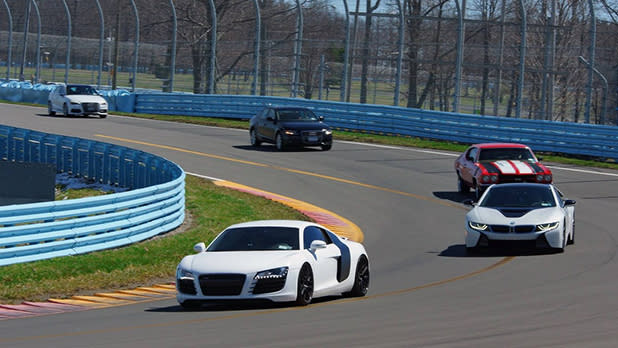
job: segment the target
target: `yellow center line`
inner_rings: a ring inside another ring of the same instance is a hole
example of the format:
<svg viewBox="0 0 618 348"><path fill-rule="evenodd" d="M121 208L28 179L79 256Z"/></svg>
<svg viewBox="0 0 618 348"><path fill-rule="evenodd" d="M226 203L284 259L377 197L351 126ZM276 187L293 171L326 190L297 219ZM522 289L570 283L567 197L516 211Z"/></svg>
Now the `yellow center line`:
<svg viewBox="0 0 618 348"><path fill-rule="evenodd" d="M255 166L283 171L320 178L332 181L344 183L357 186L396 194L413 198L433 202L445 206L461 209L466 209L460 205L425 196L420 195L364 183L317 173L266 164L223 156L211 154L170 146L151 143L135 140L99 134L95 134L95 136L124 142L137 144L180 152L192 154L200 156Z"/></svg>

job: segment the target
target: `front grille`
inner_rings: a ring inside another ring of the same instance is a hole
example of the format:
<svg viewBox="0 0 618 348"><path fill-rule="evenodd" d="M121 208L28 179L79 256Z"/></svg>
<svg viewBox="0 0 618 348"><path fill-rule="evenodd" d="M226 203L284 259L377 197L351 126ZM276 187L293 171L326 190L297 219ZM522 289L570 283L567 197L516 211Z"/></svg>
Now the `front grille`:
<svg viewBox="0 0 618 348"><path fill-rule="evenodd" d="M260 294L274 292L279 291L283 288L285 284L286 278L279 278L275 279L261 279L257 281L255 286L253 290L253 294Z"/></svg>
<svg viewBox="0 0 618 348"><path fill-rule="evenodd" d="M82 103L82 109L86 112L94 112L98 111L99 107L99 104L97 103Z"/></svg>
<svg viewBox="0 0 618 348"><path fill-rule="evenodd" d="M241 293L246 277L244 274L206 274L199 277L200 288L201 288L203 294L207 296L235 296Z"/></svg>
<svg viewBox="0 0 618 348"><path fill-rule="evenodd" d="M515 226L503 225L490 225L490 228L492 232L497 233L531 233L535 231L535 226L533 225L519 225Z"/></svg>
<svg viewBox="0 0 618 348"><path fill-rule="evenodd" d="M322 141L322 131L318 130L312 130L310 131L302 131L301 134L303 141L307 143L317 143Z"/></svg>
<svg viewBox="0 0 618 348"><path fill-rule="evenodd" d="M499 175L499 182L502 183L508 183L527 182L533 183L537 182L536 179L536 174L524 175L506 175L503 174Z"/></svg>
<svg viewBox="0 0 618 348"><path fill-rule="evenodd" d="M178 288L179 292L186 294L194 295L197 293L192 279L181 279L178 284Z"/></svg>

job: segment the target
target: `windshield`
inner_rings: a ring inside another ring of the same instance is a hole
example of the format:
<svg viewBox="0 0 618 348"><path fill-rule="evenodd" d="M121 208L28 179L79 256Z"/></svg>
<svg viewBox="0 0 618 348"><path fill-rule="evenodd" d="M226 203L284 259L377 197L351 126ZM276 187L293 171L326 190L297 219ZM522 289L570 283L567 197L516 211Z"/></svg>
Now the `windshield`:
<svg viewBox="0 0 618 348"><path fill-rule="evenodd" d="M69 85L66 89L66 94L69 95L98 95L97 91L93 88L89 86Z"/></svg>
<svg viewBox="0 0 618 348"><path fill-rule="evenodd" d="M482 149L479 155L479 162L487 161L512 160L518 160L532 162L536 162L535 158L529 149L525 148L497 148L493 149Z"/></svg>
<svg viewBox="0 0 618 348"><path fill-rule="evenodd" d="M278 117L280 121L285 121L306 122L313 122L318 121L318 119L313 112L309 110L299 109L285 109L277 111Z"/></svg>
<svg viewBox="0 0 618 348"><path fill-rule="evenodd" d="M256 227L234 228L225 231L209 246L208 251L245 251L268 250L299 250L299 232L297 228L283 227L266 227Z"/></svg>
<svg viewBox="0 0 618 348"><path fill-rule="evenodd" d="M544 185L510 186L495 185L489 190L479 206L495 208L534 208L555 207L556 203L550 188Z"/></svg>

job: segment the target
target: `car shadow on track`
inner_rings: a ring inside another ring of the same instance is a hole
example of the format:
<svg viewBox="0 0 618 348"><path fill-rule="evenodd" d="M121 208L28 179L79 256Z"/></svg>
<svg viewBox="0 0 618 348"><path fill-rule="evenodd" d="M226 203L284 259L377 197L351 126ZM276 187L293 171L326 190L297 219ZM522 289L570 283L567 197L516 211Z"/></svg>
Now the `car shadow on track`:
<svg viewBox="0 0 618 348"><path fill-rule="evenodd" d="M304 147L291 147L287 148L283 151L278 151L274 145L263 145L259 146L245 145L235 145L234 148L244 150L250 151L269 152L283 152L281 153L290 152L322 152L322 150L318 148Z"/></svg>
<svg viewBox="0 0 618 348"><path fill-rule="evenodd" d="M232 301L210 302L205 303L200 307L189 309L184 308L179 305L147 309L146 312L172 313L183 312L218 312L235 311L248 310L252 311L259 310L267 310L287 308L304 308L301 306L297 306L293 303L287 302L282 303L265 300L234 300ZM311 304L317 304L342 299L345 297L332 296L330 297L325 297L313 300Z"/></svg>
<svg viewBox="0 0 618 348"><path fill-rule="evenodd" d="M89 116L66 116L62 114L50 115L46 113L37 113L36 116L43 117L55 118L70 119L102 119L100 118L101 117L88 115Z"/></svg>
<svg viewBox="0 0 618 348"><path fill-rule="evenodd" d="M516 246L510 247L506 246L486 248L481 249L477 252L471 253L467 251L464 244L455 244L457 245L452 245L438 254L438 256L447 257L463 257L467 258L472 257L480 258L487 257L498 257L521 256L553 255L552 254L560 253L552 249L537 249L529 247L524 247Z"/></svg>
<svg viewBox="0 0 618 348"><path fill-rule="evenodd" d="M444 200L447 200L456 203L464 203L462 202L468 199L474 199L474 194L473 192L465 194L455 191L437 191L433 192L433 194L436 198Z"/></svg>

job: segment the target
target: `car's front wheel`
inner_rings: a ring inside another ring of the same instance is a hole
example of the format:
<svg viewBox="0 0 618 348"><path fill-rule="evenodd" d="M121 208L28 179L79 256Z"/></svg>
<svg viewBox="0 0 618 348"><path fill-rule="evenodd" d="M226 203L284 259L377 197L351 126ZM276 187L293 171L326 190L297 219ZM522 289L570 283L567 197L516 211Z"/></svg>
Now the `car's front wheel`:
<svg viewBox="0 0 618 348"><path fill-rule="evenodd" d="M68 106L67 104L63 104L63 115L65 116L69 116Z"/></svg>
<svg viewBox="0 0 618 348"><path fill-rule="evenodd" d="M276 134L275 143L277 150L282 151L286 150L285 149L285 145L283 141L282 135L279 133Z"/></svg>
<svg viewBox="0 0 618 348"><path fill-rule="evenodd" d="M259 140L256 132L255 129L251 129L250 132L250 141L252 146L257 147L261 145L261 141Z"/></svg>
<svg viewBox="0 0 618 348"><path fill-rule="evenodd" d="M108 116L105 114L100 114L99 117L101 118L105 118Z"/></svg>
<svg viewBox="0 0 618 348"><path fill-rule="evenodd" d="M321 145L321 148L323 151L327 151L331 149L332 148L332 144L324 144L326 145Z"/></svg>
<svg viewBox="0 0 618 348"><path fill-rule="evenodd" d="M569 245L573 245L575 242L575 223L573 222L571 234L568 240L567 244Z"/></svg>
<svg viewBox="0 0 618 348"><path fill-rule="evenodd" d="M297 297L295 303L300 306L305 306L311 303L313 297L314 281L313 274L311 268L308 264L304 264L299 273L298 279L297 292Z"/></svg>
<svg viewBox="0 0 618 348"><path fill-rule="evenodd" d="M356 297L361 297L366 295L368 291L370 279L369 263L367 257L363 255L359 259L356 270L354 284L352 289L349 293L349 296Z"/></svg>
<svg viewBox="0 0 618 348"><path fill-rule="evenodd" d="M49 100L48 103L48 115L53 116L57 113L53 110L52 105L52 104Z"/></svg>

